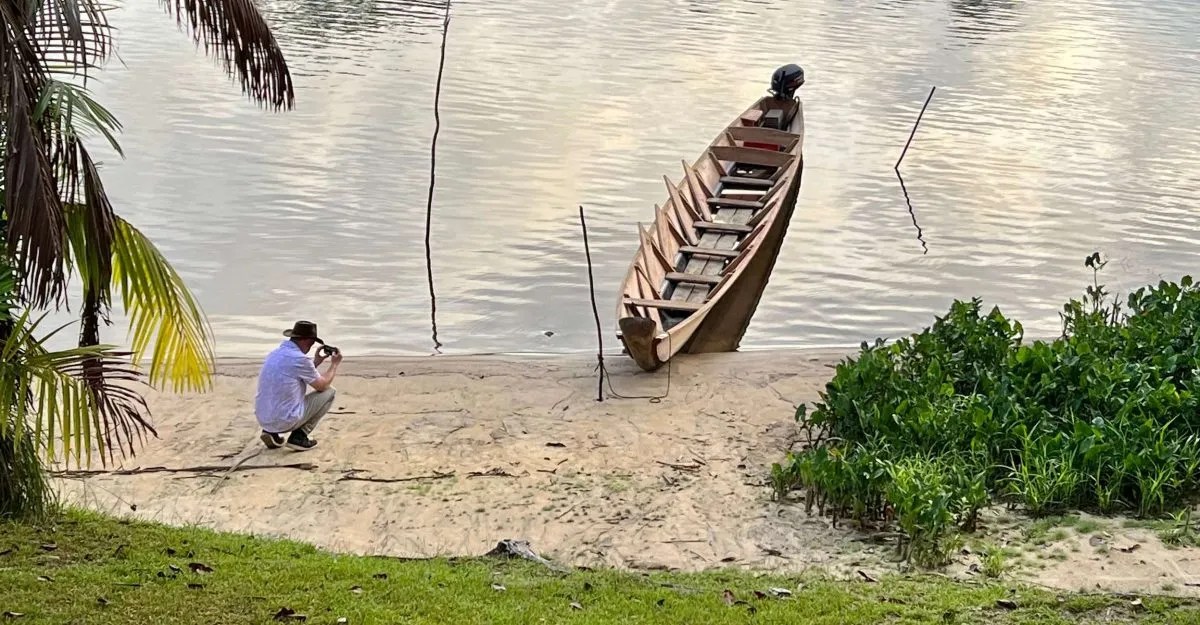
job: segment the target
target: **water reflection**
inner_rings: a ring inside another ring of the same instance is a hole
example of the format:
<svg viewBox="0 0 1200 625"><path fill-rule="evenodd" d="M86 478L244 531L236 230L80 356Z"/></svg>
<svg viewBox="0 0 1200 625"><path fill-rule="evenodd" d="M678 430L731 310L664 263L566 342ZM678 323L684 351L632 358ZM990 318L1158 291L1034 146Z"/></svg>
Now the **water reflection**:
<svg viewBox="0 0 1200 625"><path fill-rule="evenodd" d="M949 29L953 37L971 43L981 43L987 40L993 35L1014 32L1022 26L1022 13L1025 3L1011 0L949 0L949 7L952 18L949 25Z"/></svg>
<svg viewBox="0 0 1200 625"><path fill-rule="evenodd" d="M260 10L266 15L278 40L302 42L308 51L354 45L362 41L363 35L374 34L384 31L394 34L425 34L433 30L440 31L445 0L263 0Z"/></svg>
<svg viewBox="0 0 1200 625"><path fill-rule="evenodd" d="M1056 331L1058 304L1083 286L1078 261L1097 248L1111 255L1109 284L1116 289L1194 268L1199 227L1193 198L1200 194L1200 111L1177 103L1200 100L1199 17L1190 0L995 2L700 1L560 3L547 0L455 1L442 95L432 257L437 279L437 324L444 352L589 350L595 338L575 210L586 205L602 324L613 329L616 291L636 245L636 222L648 220L663 195L662 174L678 179L681 159L692 159L733 116L765 91L771 71L785 62L799 62L810 76L802 91L808 122L804 187L783 250L743 346L850 344L918 329L956 297L978 295L1024 321L1028 332ZM296 317L318 317L349 353L429 353L429 301L425 277L424 214L442 3L268 0L263 5L297 74L297 111L274 116L254 109L151 3L130 3L118 11L124 66L108 72L96 95L125 121L127 161L106 160L106 182L120 211L155 239L198 291L218 333L219 354L257 353ZM902 190L891 168L932 85L938 93L904 162ZM913 244L913 216L899 204L905 190L911 194L930 253Z"/></svg>

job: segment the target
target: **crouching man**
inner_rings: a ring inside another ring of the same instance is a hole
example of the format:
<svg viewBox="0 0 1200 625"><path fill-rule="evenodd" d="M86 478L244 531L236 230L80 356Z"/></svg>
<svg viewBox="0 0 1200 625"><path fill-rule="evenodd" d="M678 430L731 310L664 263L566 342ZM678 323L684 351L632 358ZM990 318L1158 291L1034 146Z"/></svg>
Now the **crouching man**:
<svg viewBox="0 0 1200 625"><path fill-rule="evenodd" d="M255 406L257 420L262 429L260 438L268 448L274 449L284 445L293 450L302 451L312 449L317 443L310 435L324 415L330 410L335 397L335 390L331 385L342 358L340 351L334 351L329 357L331 363L323 375L316 369L327 359L323 349L312 359L306 356L315 344L324 345L324 341L318 336L316 323L297 320L292 329L282 332L287 338L266 357L259 375ZM309 385L314 390L306 394Z"/></svg>

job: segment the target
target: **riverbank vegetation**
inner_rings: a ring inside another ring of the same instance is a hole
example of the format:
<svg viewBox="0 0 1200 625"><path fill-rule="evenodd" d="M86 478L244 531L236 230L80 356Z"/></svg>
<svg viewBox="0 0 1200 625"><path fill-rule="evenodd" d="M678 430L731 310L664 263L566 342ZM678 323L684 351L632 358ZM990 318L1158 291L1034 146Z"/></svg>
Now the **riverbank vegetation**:
<svg viewBox="0 0 1200 625"><path fill-rule="evenodd" d="M1091 622L1183 625L1200 617L1195 603L1180 599L1054 593L996 583L956 583L940 577L885 577L875 580L837 581L815 575L795 577L725 571L696 574L555 571L538 564L489 558L415 560L335 555L298 543L116 519L70 510L49 523L0 523L0 621L15 623L310 623L363 625L377 623L572 623L601 625L612 623L819 623L856 624L976 623L1060 625Z"/></svg>
<svg viewBox="0 0 1200 625"><path fill-rule="evenodd" d="M840 363L810 415L803 405L795 417L810 434L810 445L772 468L773 485L780 498L800 488L810 509L867 524L896 524L903 533L902 556L918 564L934 566L946 563L961 533L974 530L980 510L997 502L1042 517L1072 509L1155 518L1174 513L1181 532L1191 532L1190 508L1200 485L1200 291L1190 277L1140 288L1123 300L1110 296L1098 277L1105 262L1095 253L1084 262L1094 273L1083 297L1064 304L1060 338L1025 342L1021 325L995 308L985 312L981 300L955 301L948 312L923 331L892 343L863 344L859 354Z"/></svg>

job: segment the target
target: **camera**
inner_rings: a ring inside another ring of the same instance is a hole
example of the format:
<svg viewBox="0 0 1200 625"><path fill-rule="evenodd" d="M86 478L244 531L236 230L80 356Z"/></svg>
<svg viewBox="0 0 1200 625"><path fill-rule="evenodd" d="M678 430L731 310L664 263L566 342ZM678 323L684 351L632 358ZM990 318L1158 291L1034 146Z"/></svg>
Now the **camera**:
<svg viewBox="0 0 1200 625"><path fill-rule="evenodd" d="M321 356L326 357L336 354L340 353L340 350L336 347L329 345L323 345L319 348L318 352Z"/></svg>

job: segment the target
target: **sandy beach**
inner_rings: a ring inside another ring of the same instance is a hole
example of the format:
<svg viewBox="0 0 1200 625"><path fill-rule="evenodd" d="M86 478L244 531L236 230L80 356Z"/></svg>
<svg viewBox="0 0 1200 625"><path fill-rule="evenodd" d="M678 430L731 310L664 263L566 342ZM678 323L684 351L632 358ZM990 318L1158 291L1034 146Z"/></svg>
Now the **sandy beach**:
<svg viewBox="0 0 1200 625"><path fill-rule="evenodd" d="M717 567L744 567L774 571L886 569L885 546L872 546L849 527L831 528L828 519L805 515L803 505L772 502L766 479L771 463L780 461L800 436L793 419L796 404L815 401L843 352L789 350L682 357L672 363L669 394L659 400L646 399L666 392L668 372L642 373L624 356L606 359L616 392L640 398L596 400L595 356L450 356L346 360L335 383L338 393L334 408L314 434L320 446L309 452L263 449L252 412L258 361L221 360L212 392L186 395L152 394L149 398L159 436L120 468L137 472L106 472L57 480L65 502L107 512L170 523L293 538L342 552L407 557L483 554L504 538L528 540L537 552L568 565L692 571ZM1107 539L1115 548L1101 556L1085 546L1035 574L1035 581L1078 591L1080 570L1088 571L1087 580L1117 591L1200 582L1200 557L1190 549L1167 550L1150 538L1129 533ZM1135 555L1120 548L1134 539L1143 543ZM241 461L241 469L231 474L222 469ZM969 557L955 570L968 571Z"/></svg>

